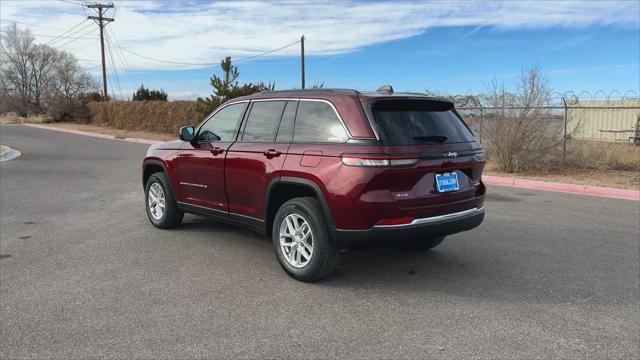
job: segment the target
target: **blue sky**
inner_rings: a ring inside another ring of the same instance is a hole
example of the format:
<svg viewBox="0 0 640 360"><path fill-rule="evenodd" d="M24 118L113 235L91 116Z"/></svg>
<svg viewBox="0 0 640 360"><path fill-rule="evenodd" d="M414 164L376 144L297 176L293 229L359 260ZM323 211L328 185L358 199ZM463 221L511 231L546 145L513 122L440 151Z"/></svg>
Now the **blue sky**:
<svg viewBox="0 0 640 360"><path fill-rule="evenodd" d="M392 84L396 90L425 91L458 94L483 92L486 83L494 77L511 88L523 66L535 64L542 66L552 88L560 92L571 91L640 91L640 2L551 1L460 2L452 1L422 2L346 1L324 3L282 2L276 4L259 1L173 3L150 1L116 1L115 22L109 25L112 44L117 39L123 48L152 58L188 63L215 63L225 55L240 58L277 48L295 41L305 33L307 85L322 81L327 87L343 87L372 90L383 84ZM141 82L153 88L164 88L173 99L190 98L211 92L208 80L212 73L220 73L219 67L163 63L142 58L127 52L120 52L113 44L112 51L120 85L113 81L113 91L127 93ZM238 62L241 82L258 81L274 81L278 89L300 87L299 44L263 57ZM70 28L82 21L87 8L59 1L39 2L21 2L3 1L0 10L3 29L14 21L37 25L38 12L46 10L53 20L47 25L63 30ZM95 40L80 39L62 47L83 59L83 64L95 72L99 51ZM19 24L23 28L30 28L36 34L58 34L62 32ZM90 27L87 34L80 32L72 36L95 36ZM36 36L37 41L48 42L51 38Z"/></svg>

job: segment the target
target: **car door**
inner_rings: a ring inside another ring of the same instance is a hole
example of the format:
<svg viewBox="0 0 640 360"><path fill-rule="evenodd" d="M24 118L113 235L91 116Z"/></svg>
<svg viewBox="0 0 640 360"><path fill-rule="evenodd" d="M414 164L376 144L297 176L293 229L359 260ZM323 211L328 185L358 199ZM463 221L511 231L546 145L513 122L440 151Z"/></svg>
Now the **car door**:
<svg viewBox="0 0 640 360"><path fill-rule="evenodd" d="M250 221L264 220L264 205L266 193L269 185L274 178L279 176L290 144L297 105L297 100L275 100L263 101L253 101L247 115L243 130L237 141L229 149L226 162L226 183L229 205L230 217L238 216Z"/></svg>
<svg viewBox="0 0 640 360"><path fill-rule="evenodd" d="M176 172L179 186L184 198L178 200L189 204L207 208L214 211L228 213L228 202L225 189L224 167L227 151L236 138L248 101L229 104L220 108L206 120L197 127L195 140L184 144L176 159Z"/></svg>

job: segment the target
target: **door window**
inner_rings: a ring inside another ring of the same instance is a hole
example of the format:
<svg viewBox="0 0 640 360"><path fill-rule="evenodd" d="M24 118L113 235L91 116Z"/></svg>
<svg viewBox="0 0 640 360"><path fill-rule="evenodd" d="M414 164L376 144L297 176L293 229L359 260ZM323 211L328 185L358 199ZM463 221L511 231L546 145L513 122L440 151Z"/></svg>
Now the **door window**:
<svg viewBox="0 0 640 360"><path fill-rule="evenodd" d="M282 142L287 143L292 141L293 137L294 124L298 103L298 101L287 101L287 104L284 110L280 123L276 139L276 142Z"/></svg>
<svg viewBox="0 0 640 360"><path fill-rule="evenodd" d="M278 127L286 102L284 101L259 101L253 103L249 115L247 119L247 123L244 129L242 140L244 142L274 142L275 140Z"/></svg>
<svg viewBox="0 0 640 360"><path fill-rule="evenodd" d="M213 141L230 142L235 141L238 128L246 107L247 103L238 103L229 105L220 110L199 127L197 138L198 141Z"/></svg>

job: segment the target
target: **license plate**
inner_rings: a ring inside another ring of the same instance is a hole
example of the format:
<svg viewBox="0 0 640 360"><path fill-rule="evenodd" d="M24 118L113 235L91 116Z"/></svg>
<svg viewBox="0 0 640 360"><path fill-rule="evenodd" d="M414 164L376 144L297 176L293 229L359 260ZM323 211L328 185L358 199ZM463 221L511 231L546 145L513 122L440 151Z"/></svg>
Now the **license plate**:
<svg viewBox="0 0 640 360"><path fill-rule="evenodd" d="M438 192L446 192L459 190L459 186L457 174L458 173L452 172L449 173L436 174L436 188Z"/></svg>

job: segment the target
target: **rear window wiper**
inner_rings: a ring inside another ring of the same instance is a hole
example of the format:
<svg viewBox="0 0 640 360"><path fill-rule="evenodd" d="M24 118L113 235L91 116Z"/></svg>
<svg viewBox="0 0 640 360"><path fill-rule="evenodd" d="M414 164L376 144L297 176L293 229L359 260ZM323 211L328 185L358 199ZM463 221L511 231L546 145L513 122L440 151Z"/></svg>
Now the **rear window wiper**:
<svg viewBox="0 0 640 360"><path fill-rule="evenodd" d="M418 140L432 142L440 143L444 143L448 138L448 137L444 135L440 135L435 134L431 135L423 135L413 136L413 139Z"/></svg>

